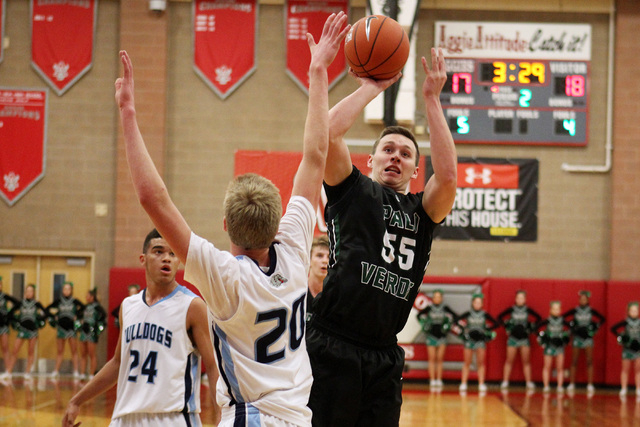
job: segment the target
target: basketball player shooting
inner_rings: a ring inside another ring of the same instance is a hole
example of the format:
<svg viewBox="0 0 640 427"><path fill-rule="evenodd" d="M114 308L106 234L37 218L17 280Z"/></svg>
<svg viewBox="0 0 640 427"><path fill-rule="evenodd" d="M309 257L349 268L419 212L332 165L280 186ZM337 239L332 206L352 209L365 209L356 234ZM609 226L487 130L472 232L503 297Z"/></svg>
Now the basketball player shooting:
<svg viewBox="0 0 640 427"><path fill-rule="evenodd" d="M146 149L135 118L132 67L126 52L120 53L126 74L116 83L118 104L120 108L127 157L135 190L141 204L157 228L185 266L185 279L197 286L215 317L214 344L220 370L220 379L217 385L217 401L222 404L222 426L247 425L245 420L260 421L260 425L311 425L311 412L307 406L312 378L304 337L305 302L310 249L315 223L315 211L319 201L328 145L328 67L332 63L349 28L346 15L342 13L329 15L317 45L311 35L307 35L311 55L309 101L303 140L303 156L294 180L291 198L283 218L279 190L268 180L253 173L236 177L228 187L224 203L225 216L223 223L231 242L229 252L219 250L211 243L194 234L172 200Z"/></svg>
<svg viewBox="0 0 640 427"><path fill-rule="evenodd" d="M400 78L399 74L388 80L358 79L360 87L330 110L330 141L324 180L328 202L324 213L331 245L329 272L322 292L315 301L314 312L307 329L307 343L314 379L309 405L313 410L313 426L398 426L401 403L401 378L404 362L404 352L397 344L396 335L405 325L429 260L433 230L449 213L455 199L457 180L457 160L455 146L441 107L439 96L447 78L443 53L431 49L431 69L423 56L422 63L426 77L421 88L430 129L433 172L422 192L415 194L408 193L409 182L418 176L419 151L415 138L409 130L397 126L384 129L367 162L372 171L371 180L352 165L349 150L343 138L368 103Z"/></svg>

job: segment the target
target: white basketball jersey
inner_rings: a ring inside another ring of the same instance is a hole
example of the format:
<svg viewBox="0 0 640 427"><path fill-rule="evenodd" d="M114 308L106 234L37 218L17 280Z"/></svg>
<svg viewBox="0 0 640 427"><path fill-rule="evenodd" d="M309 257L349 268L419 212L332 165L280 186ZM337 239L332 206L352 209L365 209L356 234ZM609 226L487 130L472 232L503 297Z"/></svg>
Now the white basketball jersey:
<svg viewBox="0 0 640 427"><path fill-rule="evenodd" d="M121 359L117 389L117 398L114 409L113 418L132 413L200 412L200 378L201 372L200 357L187 334L186 319L189 306L196 295L183 286L178 285L172 293L149 307L144 299L147 289L135 295L125 298L122 305L121 346Z"/></svg>
<svg viewBox="0 0 640 427"><path fill-rule="evenodd" d="M309 201L301 197L292 197L281 221L275 244L270 247L270 269L266 273L252 260L245 256L235 257L229 253L218 250L209 242L192 233L185 269L185 279L197 286L214 315L214 345L220 373L217 389L217 400L225 412L249 403L262 413L276 417L296 425L311 425L311 412L307 405L312 382L312 375L304 337L309 254L315 221L315 212Z"/></svg>

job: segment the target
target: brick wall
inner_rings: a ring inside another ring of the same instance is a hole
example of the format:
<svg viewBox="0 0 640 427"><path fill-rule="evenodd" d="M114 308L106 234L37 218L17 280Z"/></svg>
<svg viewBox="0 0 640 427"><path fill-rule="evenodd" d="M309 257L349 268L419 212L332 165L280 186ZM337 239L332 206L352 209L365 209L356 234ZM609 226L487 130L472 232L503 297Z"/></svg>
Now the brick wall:
<svg viewBox="0 0 640 427"><path fill-rule="evenodd" d="M640 3L633 0L617 0L617 7L615 87L613 166L611 233L611 280L637 280L640 276L638 265L640 250L640 123L638 119L640 113L640 84L638 84L638 71L640 67L640 58L638 54L639 44L636 31L640 25Z"/></svg>
<svg viewBox="0 0 640 427"><path fill-rule="evenodd" d="M167 72L167 39L168 17L166 13L149 12L148 1L132 0L121 0L120 5L120 47L129 53L134 67L136 115L139 126L147 147L156 166L162 175L164 171L165 157L165 140ZM139 204L132 185L127 164L121 127L119 124L117 136L116 220L115 229L115 265L124 266L139 266L138 257L144 237L154 227ZM113 55L116 60L115 51Z"/></svg>

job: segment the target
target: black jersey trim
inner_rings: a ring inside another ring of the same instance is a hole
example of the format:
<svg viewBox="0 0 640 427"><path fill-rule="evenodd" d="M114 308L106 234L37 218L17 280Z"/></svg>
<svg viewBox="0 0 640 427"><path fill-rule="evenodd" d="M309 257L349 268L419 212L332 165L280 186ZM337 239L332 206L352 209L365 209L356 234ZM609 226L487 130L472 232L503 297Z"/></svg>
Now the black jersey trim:
<svg viewBox="0 0 640 427"><path fill-rule="evenodd" d="M220 342L220 338L216 332L214 327L212 325L212 331L214 338L214 349L216 353L216 358L218 362L218 368L219 374L222 378L224 382L227 387L228 394L230 398L229 406L233 406L237 404L237 402L234 397L231 386L224 368L222 361L222 356L220 348L221 344Z"/></svg>

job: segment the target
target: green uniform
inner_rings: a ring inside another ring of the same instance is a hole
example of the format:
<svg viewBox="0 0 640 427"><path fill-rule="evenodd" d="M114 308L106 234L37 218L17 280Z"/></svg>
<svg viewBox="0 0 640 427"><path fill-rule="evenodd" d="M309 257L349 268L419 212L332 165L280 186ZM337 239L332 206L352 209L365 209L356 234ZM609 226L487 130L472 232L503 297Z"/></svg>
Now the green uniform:
<svg viewBox="0 0 640 427"><path fill-rule="evenodd" d="M104 327L106 319L106 312L98 302L93 302L93 303L86 305L83 311L80 332L80 341L97 343L99 334L101 333Z"/></svg>
<svg viewBox="0 0 640 427"><path fill-rule="evenodd" d="M34 299L24 299L14 306L9 313L10 318L14 319L13 326L18 332L17 337L21 339L31 339L37 337L39 328L44 326L47 313L42 305Z"/></svg>
<svg viewBox="0 0 640 427"><path fill-rule="evenodd" d="M605 320L604 316L588 305L584 306L578 306L564 314L563 317L566 321L571 317L573 318L570 322L573 339L573 347L579 349L593 347L593 336ZM598 320L596 322L592 321L595 316Z"/></svg>
<svg viewBox="0 0 640 427"><path fill-rule="evenodd" d="M447 306L442 304L431 304L419 312L417 316L427 337L427 346L439 346L446 343L446 337L450 329L452 322L456 316L454 312Z"/></svg>
<svg viewBox="0 0 640 427"><path fill-rule="evenodd" d="M76 335L76 323L78 319L78 313L81 312L84 306L80 301L72 297L61 296L46 308L50 314L52 309L56 309L56 313L51 315L52 325L55 325L57 330L57 338L61 339L74 338Z"/></svg>
<svg viewBox="0 0 640 427"><path fill-rule="evenodd" d="M0 335L4 335L9 333L10 320L9 313L9 304L10 302L12 307L19 303L19 301L11 296L4 293L0 291Z"/></svg>
<svg viewBox="0 0 640 427"><path fill-rule="evenodd" d="M537 327L538 330L545 326L546 326L544 333L539 337L539 341L544 350L544 355L553 356L559 355L564 353L564 348L568 341L569 337L568 332L565 328L569 328L569 324L563 320L563 317L557 316L551 316L541 322Z"/></svg>
<svg viewBox="0 0 640 427"><path fill-rule="evenodd" d="M463 331L462 337L464 342L464 347L467 349L475 350L487 347L486 346L485 342L489 341L495 337L495 335L492 331L498 327L499 323L488 313L483 310L477 310L471 310L466 312L459 317L456 322ZM491 322L492 325L487 325L487 322ZM465 324L460 323L460 321L465 321Z"/></svg>
<svg viewBox="0 0 640 427"><path fill-rule="evenodd" d="M512 347L530 347L530 342L529 338L535 325L542 320L539 314L525 305L521 306L513 305L502 312L498 317L498 321L505 325L508 337L507 342L507 346ZM530 315L534 317L534 324L530 323L529 319ZM508 321L504 321L508 316Z"/></svg>
<svg viewBox="0 0 640 427"><path fill-rule="evenodd" d="M623 347L622 358L626 360L635 360L640 359L640 318L635 318L627 317L626 319L618 323L611 328L611 331L618 336L618 341ZM624 328L620 334L619 329Z"/></svg>

